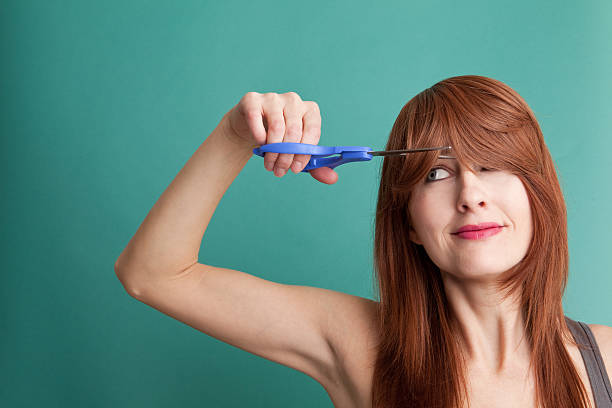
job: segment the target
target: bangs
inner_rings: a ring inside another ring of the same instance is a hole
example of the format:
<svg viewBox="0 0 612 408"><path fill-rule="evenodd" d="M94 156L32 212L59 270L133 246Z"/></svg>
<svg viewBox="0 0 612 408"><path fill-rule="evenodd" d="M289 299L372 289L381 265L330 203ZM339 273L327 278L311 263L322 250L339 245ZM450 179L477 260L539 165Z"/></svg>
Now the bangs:
<svg viewBox="0 0 612 408"><path fill-rule="evenodd" d="M538 126L524 109L519 109L507 99L483 89L482 84L477 87L456 86L452 82L436 84L417 95L406 104L399 116L404 119L395 123L392 133L398 137L389 139L387 150L413 149L420 148L450 146L452 151L432 151L411 153L405 156L386 156L383 163L396 177L391 186L392 191L404 200L417 183L423 180L440 155L451 154L463 167L468 168L477 165L492 169L503 170L519 175L538 170L537 153L537 145L530 137L534 131L533 127Z"/></svg>

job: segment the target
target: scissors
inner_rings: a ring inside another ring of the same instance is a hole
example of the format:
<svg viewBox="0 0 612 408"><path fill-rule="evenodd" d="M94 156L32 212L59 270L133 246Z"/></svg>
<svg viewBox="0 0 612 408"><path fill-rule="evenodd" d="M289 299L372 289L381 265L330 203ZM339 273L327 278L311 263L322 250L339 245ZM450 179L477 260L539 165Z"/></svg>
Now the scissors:
<svg viewBox="0 0 612 408"><path fill-rule="evenodd" d="M253 149L253 153L264 158L265 152L312 155L308 163L301 172L307 172L315 168L324 167L334 168L345 163L360 161L369 161L375 156L384 156L405 155L409 153L437 150L443 150L445 154L439 156L439 158L448 159L456 158L448 153L452 150L451 146L434 147L403 150L373 151L370 147L362 146L325 146L302 143L285 142L266 144ZM327 157L327 156L340 154L337 156Z"/></svg>

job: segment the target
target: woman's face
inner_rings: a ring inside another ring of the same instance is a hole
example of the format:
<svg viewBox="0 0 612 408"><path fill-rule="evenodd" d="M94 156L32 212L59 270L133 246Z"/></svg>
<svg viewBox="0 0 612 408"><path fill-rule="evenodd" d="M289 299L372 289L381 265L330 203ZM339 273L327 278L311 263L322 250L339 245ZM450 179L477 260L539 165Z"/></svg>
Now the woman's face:
<svg viewBox="0 0 612 408"><path fill-rule="evenodd" d="M414 189L409 203L412 225L409 235L412 241L423 246L432 260L441 270L461 278L474 279L490 279L509 269L522 260L526 253L532 238L532 220L528 197L524 185L518 177L506 171L492 170L473 165L473 173L468 168L462 168L456 159L438 159L426 177ZM483 230L476 239L466 239L454 233L461 227L470 224L474 225L492 221L502 226L498 233L487 237Z"/></svg>

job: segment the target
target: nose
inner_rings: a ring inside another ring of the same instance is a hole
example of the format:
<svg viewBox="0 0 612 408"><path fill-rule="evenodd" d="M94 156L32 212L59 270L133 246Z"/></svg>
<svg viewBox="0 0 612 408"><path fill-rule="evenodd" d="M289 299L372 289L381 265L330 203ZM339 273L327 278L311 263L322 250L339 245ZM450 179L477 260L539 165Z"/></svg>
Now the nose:
<svg viewBox="0 0 612 408"><path fill-rule="evenodd" d="M480 208L486 208L488 201L485 191L476 173L466 169L462 170L457 184L459 191L457 201L457 208L459 212L464 213L470 211L476 211Z"/></svg>

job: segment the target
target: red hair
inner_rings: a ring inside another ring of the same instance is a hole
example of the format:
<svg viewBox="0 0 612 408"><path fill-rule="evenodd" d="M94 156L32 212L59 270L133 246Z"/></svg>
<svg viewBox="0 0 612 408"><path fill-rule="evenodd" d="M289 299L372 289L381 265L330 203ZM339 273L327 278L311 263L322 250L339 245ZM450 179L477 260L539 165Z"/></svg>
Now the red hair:
<svg viewBox="0 0 612 408"><path fill-rule="evenodd" d="M564 340L576 345L566 325L562 305L562 297L567 281L569 258L568 252L566 207L553 162L534 114L518 93L502 82L487 77L467 75L449 78L439 82L415 96L402 109L393 126L385 150L394 150L438 146L452 146L452 153L463 166L476 162L485 167L508 171L520 178L528 194L533 222L533 237L525 256L519 263L499 277L498 287L504 298L510 296L519 302L531 350L530 369L534 373L537 405L545 408L586 407L589 401L586 390L564 345ZM409 407L460 407L467 402L466 363L460 347L457 322L446 297L440 271L422 247L409 240L410 215L407 209L413 187L425 177L440 152L432 151L404 156L389 156L384 158L377 204L374 246L374 269L379 305L380 340L373 378L372 408Z"/></svg>

